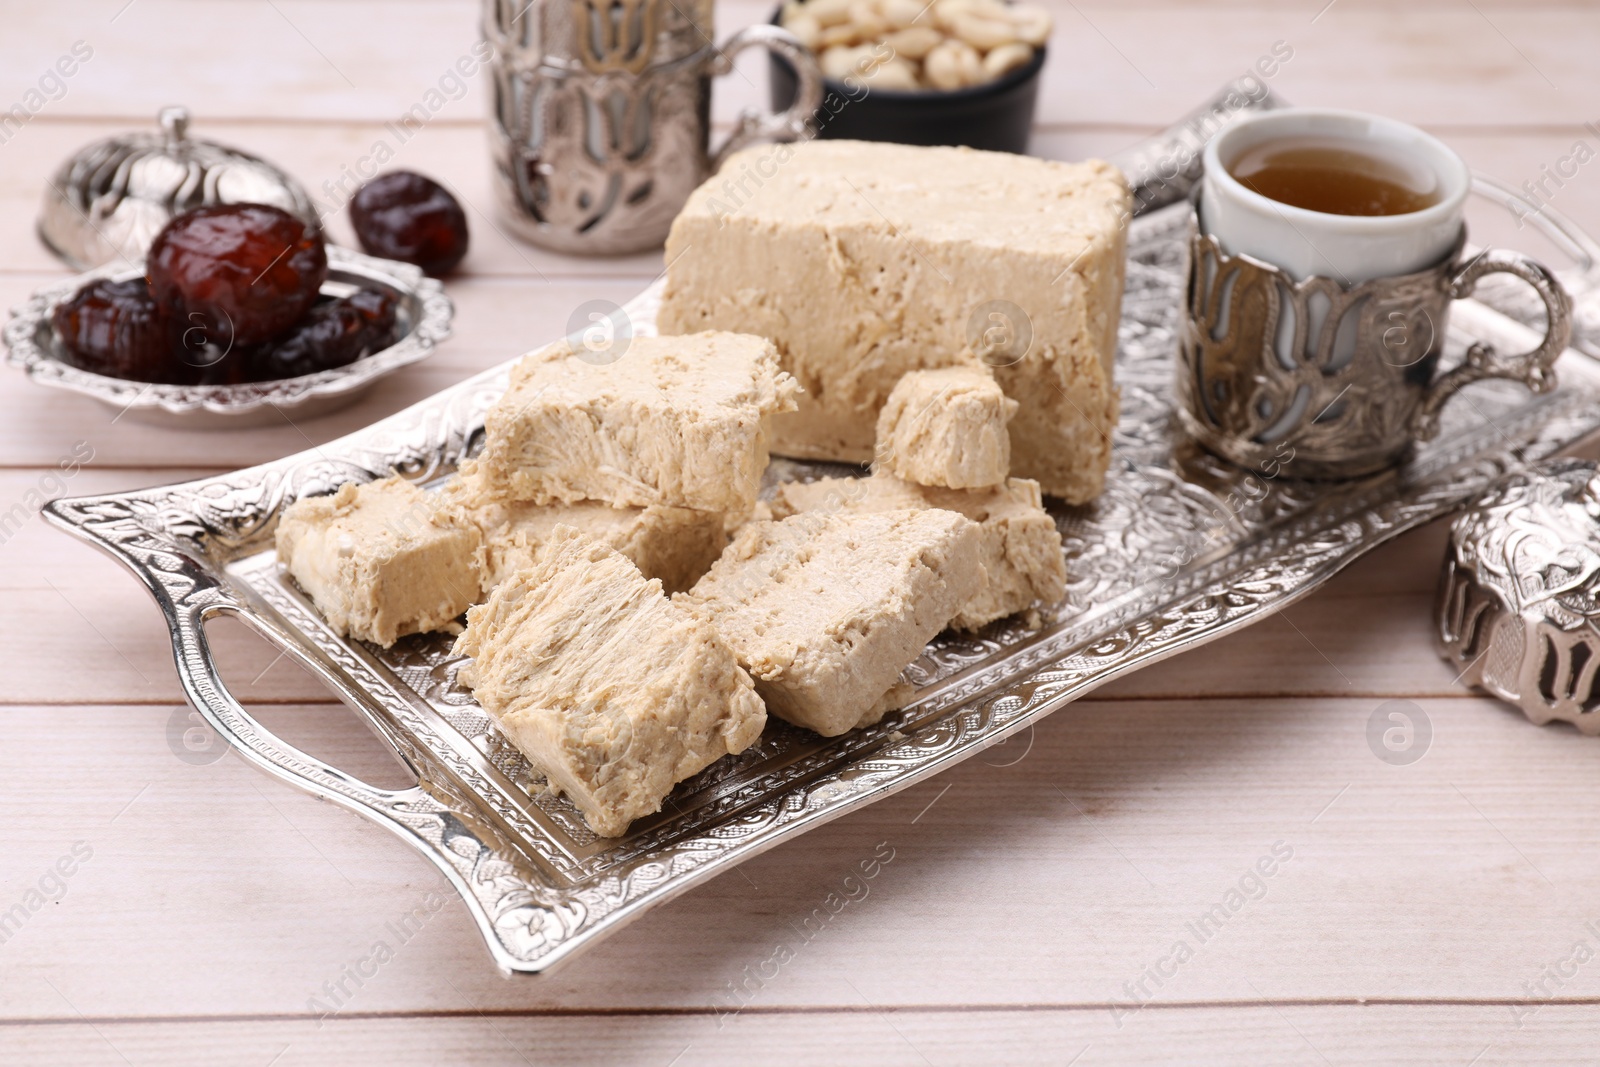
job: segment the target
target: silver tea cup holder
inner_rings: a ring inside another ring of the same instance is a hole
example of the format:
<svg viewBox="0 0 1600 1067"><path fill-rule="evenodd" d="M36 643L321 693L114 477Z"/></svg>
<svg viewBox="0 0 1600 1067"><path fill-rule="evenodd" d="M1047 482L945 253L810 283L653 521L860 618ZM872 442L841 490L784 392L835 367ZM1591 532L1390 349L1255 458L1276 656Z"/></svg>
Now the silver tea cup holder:
<svg viewBox="0 0 1600 1067"><path fill-rule="evenodd" d="M1190 260L1177 366L1177 413L1188 434L1205 448L1233 463L1274 476L1326 479L1352 478L1380 471L1402 460L1415 443L1435 437L1443 404L1464 386L1486 378L1510 378L1541 394L1555 387L1554 365L1570 334L1571 301L1549 269L1519 253L1489 248L1463 261L1465 227L1448 257L1429 269L1350 285L1319 275L1298 282L1276 266L1245 255L1228 255L1215 237L1201 232L1196 214L1190 212ZM1529 352L1503 355L1483 343L1472 343L1460 365L1439 374L1451 302L1470 296L1481 277L1508 273L1530 284L1544 305L1547 324L1543 341Z"/></svg>

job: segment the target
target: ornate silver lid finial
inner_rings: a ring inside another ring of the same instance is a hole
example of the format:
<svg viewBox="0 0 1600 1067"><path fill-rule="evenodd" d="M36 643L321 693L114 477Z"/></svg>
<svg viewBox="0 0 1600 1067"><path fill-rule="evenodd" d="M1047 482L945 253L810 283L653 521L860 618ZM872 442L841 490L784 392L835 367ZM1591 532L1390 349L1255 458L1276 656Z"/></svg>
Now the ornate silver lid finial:
<svg viewBox="0 0 1600 1067"><path fill-rule="evenodd" d="M163 107L158 114L158 121L166 136L169 149L177 147L185 139L190 118L187 108L177 105Z"/></svg>

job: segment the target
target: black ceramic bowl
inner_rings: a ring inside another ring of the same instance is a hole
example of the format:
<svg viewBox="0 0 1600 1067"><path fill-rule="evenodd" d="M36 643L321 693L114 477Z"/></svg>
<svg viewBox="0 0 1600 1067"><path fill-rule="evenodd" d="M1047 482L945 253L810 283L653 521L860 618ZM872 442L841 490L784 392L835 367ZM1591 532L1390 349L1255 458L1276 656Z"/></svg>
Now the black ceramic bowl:
<svg viewBox="0 0 1600 1067"><path fill-rule="evenodd" d="M923 90L911 91L872 88L864 94L832 79L825 79L824 101L816 117L819 138L894 142L915 145L961 145L979 149L1023 153L1027 149L1046 48L1039 47L1030 62L989 83L954 91ZM780 112L792 103L797 89L797 75L789 62L773 51L770 55L770 106ZM771 21L780 25L781 7Z"/></svg>

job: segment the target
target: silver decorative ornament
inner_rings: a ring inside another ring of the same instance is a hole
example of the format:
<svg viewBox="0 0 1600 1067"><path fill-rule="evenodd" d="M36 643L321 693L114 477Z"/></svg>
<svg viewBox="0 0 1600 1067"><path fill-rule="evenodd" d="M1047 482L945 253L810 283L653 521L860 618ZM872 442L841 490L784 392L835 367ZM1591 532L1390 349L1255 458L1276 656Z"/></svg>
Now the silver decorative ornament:
<svg viewBox="0 0 1600 1067"><path fill-rule="evenodd" d="M292 177L264 159L221 144L188 136L189 112L181 107L166 107L159 113L159 129L120 135L89 144L67 159L48 180L37 229L43 244L75 270L88 270L115 261L125 266L141 262L155 236L172 217L207 204L251 202L274 205L299 217L316 230L321 222L309 195Z"/></svg>
<svg viewBox="0 0 1600 1067"><path fill-rule="evenodd" d="M1442 654L1469 684L1521 708L1532 722L1569 721L1585 734L1600 735L1600 527L1600 466L1588 461L1559 460L1512 474L1453 522L1436 601L1436 634Z"/></svg>

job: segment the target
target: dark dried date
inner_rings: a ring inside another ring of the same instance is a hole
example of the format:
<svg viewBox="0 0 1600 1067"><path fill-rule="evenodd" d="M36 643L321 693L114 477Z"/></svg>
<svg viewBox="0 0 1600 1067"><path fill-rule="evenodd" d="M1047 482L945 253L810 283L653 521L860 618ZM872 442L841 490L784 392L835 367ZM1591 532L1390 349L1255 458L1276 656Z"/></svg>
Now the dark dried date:
<svg viewBox="0 0 1600 1067"><path fill-rule="evenodd" d="M52 318L56 333L77 367L96 373L137 381L160 382L173 380L169 322L151 295L144 277L124 281L94 280L79 289L73 296L55 307Z"/></svg>
<svg viewBox="0 0 1600 1067"><path fill-rule="evenodd" d="M415 264L434 277L446 274L460 262L468 250L469 237L465 214L456 199L439 184L415 172L395 171L378 176L362 186L351 200L349 211L352 224L363 249L370 254Z"/></svg>
<svg viewBox="0 0 1600 1067"><path fill-rule="evenodd" d="M262 381L291 378L347 365L392 343L395 324L395 300L390 295L364 288L348 297L317 305L284 336L262 345L252 347L248 352L251 380Z"/></svg>
<svg viewBox="0 0 1600 1067"><path fill-rule="evenodd" d="M301 220L275 207L255 203L205 206L172 219L155 238L147 257L147 277L156 303L184 331L185 345L194 350L206 344L222 347L263 343L287 331L311 308L328 273L324 239Z"/></svg>

